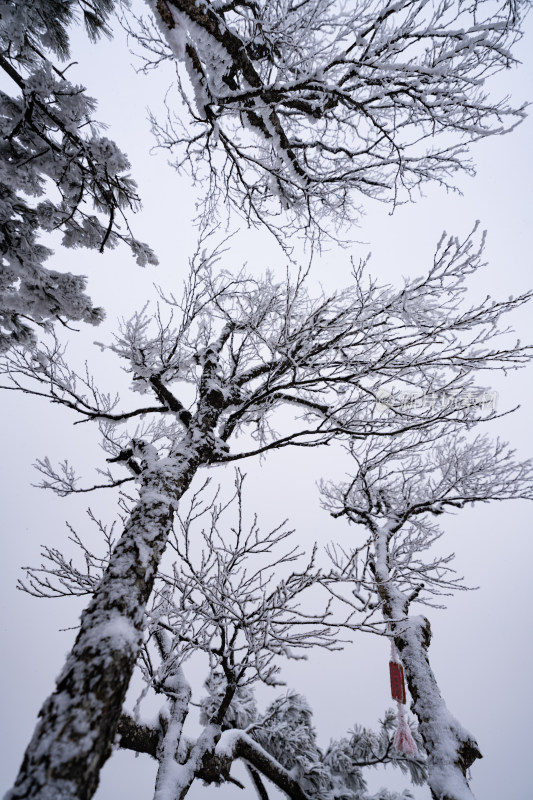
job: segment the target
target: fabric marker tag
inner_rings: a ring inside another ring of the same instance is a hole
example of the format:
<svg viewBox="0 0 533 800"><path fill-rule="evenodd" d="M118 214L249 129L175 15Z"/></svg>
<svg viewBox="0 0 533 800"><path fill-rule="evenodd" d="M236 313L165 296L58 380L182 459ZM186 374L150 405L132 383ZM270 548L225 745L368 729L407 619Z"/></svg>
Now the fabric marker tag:
<svg viewBox="0 0 533 800"><path fill-rule="evenodd" d="M406 693L403 666L397 662L389 661L391 690L392 698L400 703L405 704L406 702Z"/></svg>

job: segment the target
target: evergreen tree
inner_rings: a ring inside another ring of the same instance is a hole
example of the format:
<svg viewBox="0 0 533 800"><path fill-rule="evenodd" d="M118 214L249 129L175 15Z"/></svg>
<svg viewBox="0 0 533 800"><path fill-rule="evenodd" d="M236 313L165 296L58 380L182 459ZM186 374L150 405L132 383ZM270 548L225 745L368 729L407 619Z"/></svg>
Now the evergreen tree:
<svg viewBox="0 0 533 800"><path fill-rule="evenodd" d="M36 340L34 323L43 326L59 319L64 322L81 320L90 324L98 324L104 316L103 310L94 306L85 292L86 277L60 272L45 265L53 251L41 242L42 234L60 230L63 246L70 248L86 247L101 252L123 240L131 249L140 265L156 262L150 248L133 238L124 213L140 206L135 184L128 173L130 166L127 158L110 139L103 135L94 117L96 102L79 86L69 80L69 27L81 16L90 37L94 41L110 32L107 23L113 4L112 0L96 0L90 3L73 0L2 0L0 7L0 65L9 88L0 93L0 352L14 345L31 346Z"/></svg>

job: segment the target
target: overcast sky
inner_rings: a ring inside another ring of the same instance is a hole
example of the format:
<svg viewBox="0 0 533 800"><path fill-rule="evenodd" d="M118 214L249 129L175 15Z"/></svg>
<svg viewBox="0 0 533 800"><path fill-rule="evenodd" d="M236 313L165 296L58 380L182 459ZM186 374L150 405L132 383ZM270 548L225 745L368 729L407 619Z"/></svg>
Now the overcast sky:
<svg viewBox="0 0 533 800"><path fill-rule="evenodd" d="M472 789L481 800L529 800L533 795L530 761L531 677L533 654L530 617L533 604L531 510L522 502L465 510L444 520L448 548L457 554L456 569L480 590L451 598L447 610L429 612L434 634L430 658L449 708L477 739L485 758L472 767ZM4 545L0 586L2 594L2 740L0 773L6 790L14 778L40 706L51 688L76 632L57 630L74 626L84 601L34 599L14 590L21 565L38 564L40 544L63 547L67 538L66 519L82 532L87 529L83 502L76 498L62 500L30 486L38 479L30 464L46 454L54 461L68 457L92 478L91 464L100 457L93 432L83 425L73 429L68 413L30 398L5 394L1 397L3 418L2 509ZM133 221L136 235L154 246L162 266L140 271L124 248L108 254L56 252L54 266L90 275L89 292L96 303L106 306L108 317L101 330L82 330L73 340L73 356L88 360L112 388L125 382L91 341L108 339L118 316L126 316L152 296L154 281L170 289L179 285L197 237L191 221L195 199L188 179L166 166L166 154L147 154L153 143L146 120L146 106L159 110L170 77L163 75L135 76L122 34L117 41L91 47L79 36L76 40L77 77L99 101L98 117L109 124L109 135L129 154L145 208ZM329 289L349 282L350 254L357 260L372 251L370 271L384 281L397 282L426 270L442 230L464 237L478 218L488 231L487 268L472 284L472 297L514 295L531 287L533 163L531 157L533 123L530 119L509 136L479 143L472 151L478 172L476 179L460 178L461 197L430 186L416 204L399 208L392 217L386 207L366 202L367 215L352 236L356 242L347 252L331 251L315 264L314 276ZM341 736L355 723L373 725L389 705L387 642L362 635L342 653L312 655L307 663L288 663L283 672L289 686L305 694L313 705L320 744ZM344 468L337 453L330 451L282 452L268 457L260 467L249 464L250 503L268 523L289 517L303 542L326 542L338 534L338 526L320 509L315 481L342 475ZM521 403L519 412L492 425L491 432L511 441L523 458L531 455L531 371L493 379L501 411ZM147 758L120 752L106 765L97 800L147 800L151 795L155 765ZM282 271L287 262L267 235L243 230L236 235L227 264L231 269L246 261L254 273L269 266ZM494 89L522 101L533 95L533 25L519 48L523 67L496 80ZM517 312L512 323L522 339L532 341L531 309ZM371 788L409 786L407 779L388 772L372 778ZM112 498L95 496L90 505L105 517L113 514ZM195 786L189 795L194 800L218 790ZM220 798L241 796L234 786L215 795ZM416 798L429 800L429 789L415 790Z"/></svg>

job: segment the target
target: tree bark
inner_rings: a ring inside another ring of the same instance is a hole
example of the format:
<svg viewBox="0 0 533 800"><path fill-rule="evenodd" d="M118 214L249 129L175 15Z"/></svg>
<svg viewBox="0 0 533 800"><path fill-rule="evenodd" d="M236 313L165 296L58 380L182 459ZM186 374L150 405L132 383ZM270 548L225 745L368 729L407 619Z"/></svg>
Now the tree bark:
<svg viewBox="0 0 533 800"><path fill-rule="evenodd" d="M131 750L137 753L146 753L156 760L158 759L159 744L161 731L155 728L139 723L127 713L122 713L117 728L117 734L118 744L120 748Z"/></svg>
<svg viewBox="0 0 533 800"><path fill-rule="evenodd" d="M180 666L172 680L172 687L175 694L171 706L171 717L162 744L154 793L154 800L163 800L172 796L174 777L174 768L178 761L179 748L184 724L188 712L191 695L191 689Z"/></svg>
<svg viewBox="0 0 533 800"><path fill-rule="evenodd" d="M412 699L411 709L418 719L418 726L427 754L428 782L433 800L476 800L467 781L467 769L482 755L475 740L462 726L449 711L442 697L427 654L431 636L430 623L424 616L408 617L409 603L407 597L395 587L389 573L388 546L390 530L385 526L376 533L376 543L375 576L380 596L384 602L384 616L389 622L404 668L408 686Z"/></svg>
<svg viewBox="0 0 533 800"><path fill-rule="evenodd" d="M96 790L101 769L111 752L125 696L142 642L144 613L173 522L173 504L187 489L200 463L200 457L191 450L187 457L162 460L143 471L140 498L111 557L110 562L88 608L82 613L79 633L57 682L55 691L45 702L39 713L39 722L25 754L17 779L5 800L89 800Z"/></svg>
<svg viewBox="0 0 533 800"><path fill-rule="evenodd" d="M217 371L221 350L231 333L232 327L226 324L219 337L204 352L197 407L194 415L189 415L176 399L175 410L184 427L184 435L176 441L169 457L160 459L154 446L141 440L132 441L131 449L121 454L115 461L125 460L139 477L140 487L139 498L90 604L81 617L80 631L57 682L56 690L45 702L39 713L40 719L26 752L14 786L4 800L90 800L98 786L100 770L111 753L125 697L142 642L145 610L173 523L174 506L188 488L199 467L216 461L229 448L214 433L225 404L219 402L222 393ZM173 402L159 380L155 380L154 387L171 406Z"/></svg>
<svg viewBox="0 0 533 800"><path fill-rule="evenodd" d="M476 759L482 758L477 742L449 711L442 697L427 655L431 634L429 621L422 615L407 619L396 627L402 631L393 635L404 666L408 687L413 700L411 707L417 717L420 731L428 757L428 780L433 800L473 800L474 796L468 784L467 771Z"/></svg>

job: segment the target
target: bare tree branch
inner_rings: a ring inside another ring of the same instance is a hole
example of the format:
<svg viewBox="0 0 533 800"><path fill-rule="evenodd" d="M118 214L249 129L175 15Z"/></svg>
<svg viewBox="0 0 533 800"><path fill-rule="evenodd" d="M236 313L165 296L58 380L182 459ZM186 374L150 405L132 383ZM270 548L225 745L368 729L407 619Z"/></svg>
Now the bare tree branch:
<svg viewBox="0 0 533 800"><path fill-rule="evenodd" d="M325 504L335 516L344 516L365 530L365 543L350 552L329 551L335 568L333 574L352 580L357 603L371 608L387 622L403 663L420 731L428 757L428 782L434 799L460 800L473 796L468 785L468 769L481 755L477 742L450 713L442 697L427 654L431 636L430 622L424 617L410 615L410 606L414 603L432 604L432 597L451 593L465 586L450 566L453 555L435 556L432 548L444 533L430 518L451 509L463 509L465 505L494 500L533 499L533 461L519 462L506 444L480 436L468 440L451 427L442 431L420 431L387 444L374 440L350 446L357 467L353 479L345 485L324 484L322 490ZM336 591L335 597L353 606L354 598Z"/></svg>
<svg viewBox="0 0 533 800"><path fill-rule="evenodd" d="M157 25L131 22L130 30L151 59L151 51L177 61L179 77L178 88L189 115L185 118L169 105L167 120L152 119L159 145L177 153L176 167L188 169L194 180L207 183L204 218L213 218L216 206L229 201L251 224L263 224L282 240L282 232L297 229L331 236L331 222L347 225L359 209L353 205L359 195L400 203L411 197L414 189L431 179L453 189L451 177L460 170L474 172L466 152L471 142L512 129L524 116L524 106L512 107L507 100L493 100L486 88L494 74L513 65L512 47L521 36L522 17L527 13L528 3L490 2L429 4L421 0L361 0L349 6L335 0L314 0L303 3L266 2L196 3L192 0L147 0Z"/></svg>

